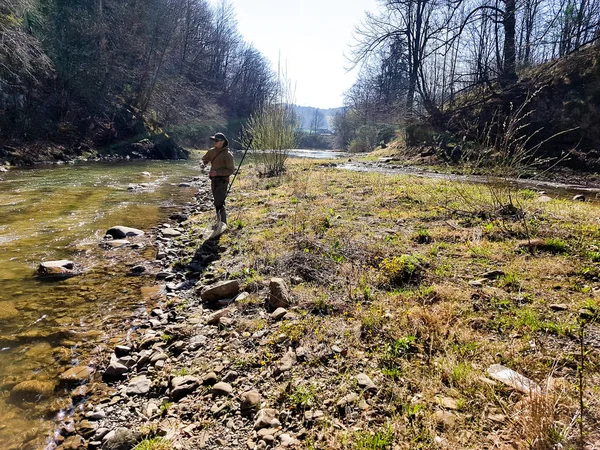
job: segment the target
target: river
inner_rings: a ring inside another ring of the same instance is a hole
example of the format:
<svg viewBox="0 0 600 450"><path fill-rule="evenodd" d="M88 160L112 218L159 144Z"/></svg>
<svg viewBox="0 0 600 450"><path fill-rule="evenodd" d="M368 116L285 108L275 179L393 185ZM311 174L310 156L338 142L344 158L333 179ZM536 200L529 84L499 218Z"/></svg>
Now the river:
<svg viewBox="0 0 600 450"><path fill-rule="evenodd" d="M54 397L48 400L30 404L14 404L9 395L10 389L16 384L29 380L53 383L61 372L78 363L83 354L87 358L100 345L106 345L114 329L122 326L123 318L145 304L140 288L152 284L154 280L126 276L127 269L120 266L114 255L119 250L103 251L98 245L108 228L119 224L147 230L165 221L172 212L193 199L195 189L177 187L181 181L199 173L196 162L145 162L122 163L87 163L10 171L0 176L0 448L13 449L38 448L50 434L54 418L68 409L69 401L57 385ZM34 277L35 269L42 260L69 259L84 263L87 271L82 275L60 283L43 282ZM155 249L149 248L132 253L133 260L154 259ZM131 184L145 184L142 188L128 189Z"/></svg>

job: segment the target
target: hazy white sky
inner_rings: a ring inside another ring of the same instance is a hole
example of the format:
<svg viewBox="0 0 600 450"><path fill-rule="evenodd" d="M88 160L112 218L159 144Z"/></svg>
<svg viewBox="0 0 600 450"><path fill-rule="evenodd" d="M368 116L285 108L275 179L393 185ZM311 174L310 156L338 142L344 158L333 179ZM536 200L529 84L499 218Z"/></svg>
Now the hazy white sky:
<svg viewBox="0 0 600 450"><path fill-rule="evenodd" d="M232 0L236 10L239 29L246 40L250 42L272 62L275 68L280 54L282 63L287 66L288 77L296 83L296 104L325 108L342 106L343 94L353 83L356 77L356 73L345 73L348 63L344 56L349 53L349 47L353 42L353 32L363 19L367 10L375 11L377 0Z"/></svg>

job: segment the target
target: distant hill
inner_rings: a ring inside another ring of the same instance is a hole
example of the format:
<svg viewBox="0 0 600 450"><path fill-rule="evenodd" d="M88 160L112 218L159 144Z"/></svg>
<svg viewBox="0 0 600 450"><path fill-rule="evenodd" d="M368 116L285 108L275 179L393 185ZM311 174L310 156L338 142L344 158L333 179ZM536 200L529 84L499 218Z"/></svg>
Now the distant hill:
<svg viewBox="0 0 600 450"><path fill-rule="evenodd" d="M322 131L333 131L333 119L336 113L343 111L344 107L325 109L321 109L313 107L294 105L294 108L300 123L300 128L308 130L312 128L312 124L317 110L323 114L324 118L324 124L318 128Z"/></svg>

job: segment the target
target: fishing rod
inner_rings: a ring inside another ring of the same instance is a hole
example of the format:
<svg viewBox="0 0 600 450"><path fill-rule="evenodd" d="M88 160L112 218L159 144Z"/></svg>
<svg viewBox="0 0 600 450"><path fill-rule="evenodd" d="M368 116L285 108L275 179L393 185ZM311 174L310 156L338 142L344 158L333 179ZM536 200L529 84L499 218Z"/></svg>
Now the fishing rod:
<svg viewBox="0 0 600 450"><path fill-rule="evenodd" d="M232 187L238 175L244 161L253 141L253 138L251 138L248 144L241 161L231 182L228 188L227 195L226 193L226 198L228 197Z"/></svg>

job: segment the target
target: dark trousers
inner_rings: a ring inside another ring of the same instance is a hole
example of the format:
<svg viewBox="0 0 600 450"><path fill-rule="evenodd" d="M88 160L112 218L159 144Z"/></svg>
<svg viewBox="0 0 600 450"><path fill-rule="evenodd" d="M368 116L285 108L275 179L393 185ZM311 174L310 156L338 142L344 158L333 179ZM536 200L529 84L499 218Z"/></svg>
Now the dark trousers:
<svg viewBox="0 0 600 450"><path fill-rule="evenodd" d="M229 182L229 177L215 177L211 179L211 185L214 201L217 216L222 223L227 223L227 215L225 207L225 203Z"/></svg>

